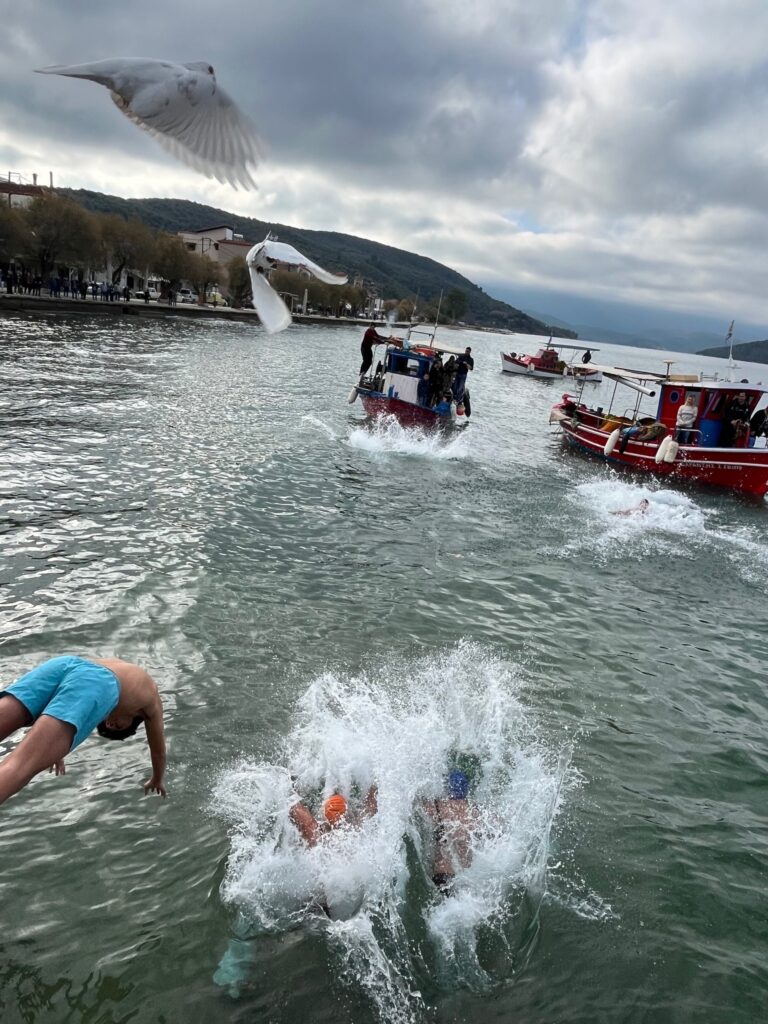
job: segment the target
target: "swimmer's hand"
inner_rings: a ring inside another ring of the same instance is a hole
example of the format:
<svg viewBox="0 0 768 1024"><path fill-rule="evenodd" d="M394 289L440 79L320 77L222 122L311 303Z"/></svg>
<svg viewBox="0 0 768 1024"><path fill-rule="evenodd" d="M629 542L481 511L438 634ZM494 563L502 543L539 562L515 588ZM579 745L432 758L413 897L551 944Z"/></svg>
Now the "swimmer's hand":
<svg viewBox="0 0 768 1024"><path fill-rule="evenodd" d="M56 776L64 775L66 772L65 766L64 759L60 759L55 762L49 768L49 773L55 772Z"/></svg>
<svg viewBox="0 0 768 1024"><path fill-rule="evenodd" d="M166 789L161 778L157 778L153 775L151 779L144 783L144 791L145 795L152 793L156 793L165 798L167 794Z"/></svg>

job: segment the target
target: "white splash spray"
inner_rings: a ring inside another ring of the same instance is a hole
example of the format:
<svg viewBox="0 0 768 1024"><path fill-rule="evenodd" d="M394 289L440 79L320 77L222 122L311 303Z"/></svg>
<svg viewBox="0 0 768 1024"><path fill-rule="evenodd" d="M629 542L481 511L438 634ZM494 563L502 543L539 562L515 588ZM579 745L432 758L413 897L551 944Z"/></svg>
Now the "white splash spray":
<svg viewBox="0 0 768 1024"><path fill-rule="evenodd" d="M256 943L259 934L290 928L305 919L323 922L345 980L367 993L381 1020L393 1021L419 1020L434 989L462 986L483 989L492 981L478 951L480 938L506 947L512 917L520 912L523 892L538 904L545 893L551 829L563 797L574 780L566 756L549 748L520 699L519 669L473 644L462 644L442 657L389 663L369 675L346 676L329 672L312 681L298 703L294 725L274 763L245 763L223 774L215 790L213 808L231 824L232 848L221 890L223 900L238 909L240 936ZM471 777L471 798L478 810L478 825L473 831L471 864L457 874L451 897L440 896L432 882L433 837L424 803L443 795L447 771L458 766ZM317 814L325 796L338 789L357 807L373 782L378 786L378 814L356 827L337 828L312 849L301 841L287 814L298 793ZM220 965L216 981L236 992L244 967L233 946ZM416 921L419 933L428 935L427 949L414 956ZM328 907L331 920L316 917L322 904Z"/></svg>
<svg viewBox="0 0 768 1024"><path fill-rule="evenodd" d="M711 557L727 559L744 580L768 591L768 548L761 529L745 525L729 528L718 524L720 509L701 507L692 497L670 489L639 486L621 478L578 484L568 498L582 514L573 520L578 528L561 549L546 554L569 557L587 552L604 563L618 557L625 560L659 553L680 558L700 551ZM618 511L635 509L643 498L650 504L645 514L615 515Z"/></svg>
<svg viewBox="0 0 768 1024"><path fill-rule="evenodd" d="M394 417L382 416L368 423L352 429L347 441L350 447L364 451L376 456L394 454L444 460L463 459L470 453L469 436L466 431L457 429L447 432L402 426Z"/></svg>

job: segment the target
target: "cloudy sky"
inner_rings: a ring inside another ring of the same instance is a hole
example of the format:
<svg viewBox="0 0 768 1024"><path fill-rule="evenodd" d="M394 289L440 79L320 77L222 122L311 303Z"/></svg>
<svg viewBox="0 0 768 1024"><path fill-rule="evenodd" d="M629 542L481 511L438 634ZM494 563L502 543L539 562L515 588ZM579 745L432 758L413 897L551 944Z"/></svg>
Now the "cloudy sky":
<svg viewBox="0 0 768 1024"><path fill-rule="evenodd" d="M765 0L388 0L379 4L345 0L183 0L119 3L103 0L0 0L0 168L72 188L84 187L128 197L176 196L299 227L345 231L408 249L444 262L513 304L562 316L588 305L615 311L648 310L660 325L679 314L712 317L712 323L754 324L757 337L768 337L767 263L768 209L768 6ZM255 193L235 192L180 165L117 112L104 88L89 82L32 74L34 67L123 56L210 61L223 85L256 123L267 147Z"/></svg>

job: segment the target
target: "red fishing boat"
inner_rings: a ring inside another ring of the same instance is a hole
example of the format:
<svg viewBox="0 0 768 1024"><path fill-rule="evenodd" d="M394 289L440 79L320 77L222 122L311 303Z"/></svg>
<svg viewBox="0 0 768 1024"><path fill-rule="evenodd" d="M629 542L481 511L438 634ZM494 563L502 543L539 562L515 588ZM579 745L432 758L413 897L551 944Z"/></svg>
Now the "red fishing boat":
<svg viewBox="0 0 768 1024"><path fill-rule="evenodd" d="M582 402L581 396L565 395L551 408L550 423L558 424L571 447L601 460L658 476L721 487L761 497L768 492L768 450L750 426L756 423L754 413L768 389L758 384L723 382L702 383L696 376L678 377L602 366L604 377L614 381L613 396L606 412L602 407L592 408ZM690 396L696 412L691 428L677 428L677 412ZM646 416L639 407L643 396L654 397L659 391L656 412ZM742 392L746 396L747 410L738 421L732 419L734 402ZM626 407L626 391L617 403L616 396L619 385L628 388L637 394L633 407Z"/></svg>

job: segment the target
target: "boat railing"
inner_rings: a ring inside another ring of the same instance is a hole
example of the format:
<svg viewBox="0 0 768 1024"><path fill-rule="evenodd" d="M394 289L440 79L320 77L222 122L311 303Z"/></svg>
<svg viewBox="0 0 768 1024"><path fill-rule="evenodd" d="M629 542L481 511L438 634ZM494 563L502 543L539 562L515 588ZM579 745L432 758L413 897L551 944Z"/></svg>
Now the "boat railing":
<svg viewBox="0 0 768 1024"><path fill-rule="evenodd" d="M695 444L700 446L700 442L702 433L700 429L679 427L675 427L674 439L680 443L687 445ZM684 434L690 435L685 442L679 442L679 435ZM692 435L696 435L695 439L692 443L690 436Z"/></svg>

